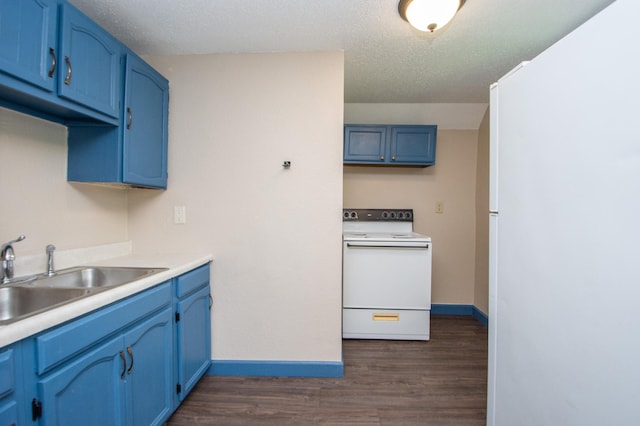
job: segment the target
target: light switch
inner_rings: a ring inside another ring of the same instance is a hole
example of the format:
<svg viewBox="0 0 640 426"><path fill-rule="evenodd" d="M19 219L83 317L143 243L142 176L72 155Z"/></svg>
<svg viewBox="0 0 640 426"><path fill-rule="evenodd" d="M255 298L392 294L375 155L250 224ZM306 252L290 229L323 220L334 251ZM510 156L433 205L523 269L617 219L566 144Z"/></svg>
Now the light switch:
<svg viewBox="0 0 640 426"><path fill-rule="evenodd" d="M444 213L444 202L442 201L438 201L436 202L435 211L436 213L440 214Z"/></svg>
<svg viewBox="0 0 640 426"><path fill-rule="evenodd" d="M185 224L186 222L186 207L184 206L174 206L174 223L177 224Z"/></svg>

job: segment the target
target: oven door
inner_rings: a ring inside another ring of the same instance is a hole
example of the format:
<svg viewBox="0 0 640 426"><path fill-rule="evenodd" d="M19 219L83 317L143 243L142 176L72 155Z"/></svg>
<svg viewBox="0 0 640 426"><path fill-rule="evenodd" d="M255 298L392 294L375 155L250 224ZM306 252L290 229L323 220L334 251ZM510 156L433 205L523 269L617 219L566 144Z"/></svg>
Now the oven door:
<svg viewBox="0 0 640 426"><path fill-rule="evenodd" d="M343 241L343 308L416 309L430 309L431 299L431 242L404 241Z"/></svg>

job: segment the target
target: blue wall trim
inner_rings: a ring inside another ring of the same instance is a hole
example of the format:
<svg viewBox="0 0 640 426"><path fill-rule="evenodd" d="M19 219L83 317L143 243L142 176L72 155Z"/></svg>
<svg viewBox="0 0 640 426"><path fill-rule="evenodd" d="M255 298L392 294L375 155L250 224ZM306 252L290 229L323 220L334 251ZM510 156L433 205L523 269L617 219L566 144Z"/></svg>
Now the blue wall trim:
<svg viewBox="0 0 640 426"><path fill-rule="evenodd" d="M453 304L432 304L431 309L431 314L436 315L464 315L471 316L473 311L473 305Z"/></svg>
<svg viewBox="0 0 640 426"><path fill-rule="evenodd" d="M338 362L308 361L253 361L231 360L212 360L207 375L234 376L259 376L282 377L322 377L339 378L344 377L344 365L342 361Z"/></svg>
<svg viewBox="0 0 640 426"><path fill-rule="evenodd" d="M462 315L471 316L480 322L486 327L488 327L488 318L486 314L473 305L455 304L431 304L431 315Z"/></svg>
<svg viewBox="0 0 640 426"><path fill-rule="evenodd" d="M487 314L486 314L477 308L477 307L473 306L473 309L472 316L477 320L483 324L485 328L488 328L488 318Z"/></svg>

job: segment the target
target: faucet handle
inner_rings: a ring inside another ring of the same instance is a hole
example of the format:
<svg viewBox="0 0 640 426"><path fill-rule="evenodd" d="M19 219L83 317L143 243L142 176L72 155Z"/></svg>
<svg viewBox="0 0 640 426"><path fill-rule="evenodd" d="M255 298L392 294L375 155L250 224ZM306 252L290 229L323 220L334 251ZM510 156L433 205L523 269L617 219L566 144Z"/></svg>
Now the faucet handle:
<svg viewBox="0 0 640 426"><path fill-rule="evenodd" d="M15 254L13 250L12 244L23 240L27 237L21 234L18 238L7 243L2 245L0 249L0 259L1 265L0 272L0 276L2 283L6 283L13 277L14 273L14 264Z"/></svg>
<svg viewBox="0 0 640 426"><path fill-rule="evenodd" d="M9 246L13 244L14 243L19 242L25 239L27 237L24 235L20 235L19 237L4 244L1 246L4 247Z"/></svg>
<svg viewBox="0 0 640 426"><path fill-rule="evenodd" d="M49 254L53 252L56 248L54 245L50 244L46 246L46 253Z"/></svg>

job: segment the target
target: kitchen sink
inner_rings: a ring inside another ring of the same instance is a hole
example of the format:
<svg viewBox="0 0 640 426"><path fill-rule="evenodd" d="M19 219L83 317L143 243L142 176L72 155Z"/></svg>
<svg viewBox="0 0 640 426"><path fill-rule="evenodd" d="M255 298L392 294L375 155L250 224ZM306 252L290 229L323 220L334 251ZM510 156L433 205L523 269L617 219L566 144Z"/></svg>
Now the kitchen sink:
<svg viewBox="0 0 640 426"><path fill-rule="evenodd" d="M167 270L168 268L103 267L102 267L76 267L59 271L53 276L38 275L29 277L25 280L18 279L16 282L0 287L0 325L5 325L85 297Z"/></svg>
<svg viewBox="0 0 640 426"><path fill-rule="evenodd" d="M6 324L44 311L81 298L89 294L90 290L74 288L60 289L27 287L15 286L13 287L0 287L0 324Z"/></svg>
<svg viewBox="0 0 640 426"><path fill-rule="evenodd" d="M124 284L167 270L167 268L145 268L123 267L77 267L59 271L54 276L41 276L36 279L25 284L32 287L45 288L108 288L118 286Z"/></svg>

